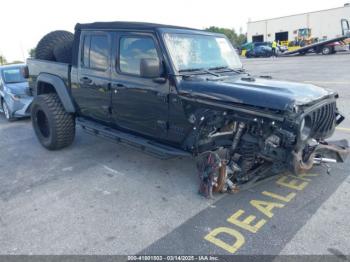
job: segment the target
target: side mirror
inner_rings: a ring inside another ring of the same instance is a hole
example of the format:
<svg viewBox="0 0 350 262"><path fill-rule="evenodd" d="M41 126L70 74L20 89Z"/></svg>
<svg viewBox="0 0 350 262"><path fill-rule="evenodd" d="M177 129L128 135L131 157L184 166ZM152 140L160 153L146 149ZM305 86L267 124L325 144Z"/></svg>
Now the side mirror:
<svg viewBox="0 0 350 262"><path fill-rule="evenodd" d="M27 79L29 78L29 71L28 66L25 66L21 68L21 73L24 78Z"/></svg>
<svg viewBox="0 0 350 262"><path fill-rule="evenodd" d="M140 73L141 77L150 78L157 78L161 76L161 67L160 62L158 59L148 58L142 58L140 62Z"/></svg>

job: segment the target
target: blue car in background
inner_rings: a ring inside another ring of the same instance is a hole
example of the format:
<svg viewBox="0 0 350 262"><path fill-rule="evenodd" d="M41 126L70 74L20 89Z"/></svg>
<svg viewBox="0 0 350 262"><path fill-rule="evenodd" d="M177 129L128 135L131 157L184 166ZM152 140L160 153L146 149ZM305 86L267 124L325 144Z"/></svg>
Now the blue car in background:
<svg viewBox="0 0 350 262"><path fill-rule="evenodd" d="M23 77L22 70L26 65L23 64L16 64L12 65L0 66L0 111L3 112L7 120L10 121L16 118L25 117L30 116L30 108L33 98L31 92L29 88L28 81Z"/></svg>
<svg viewBox="0 0 350 262"><path fill-rule="evenodd" d="M245 55L247 58L256 57L271 57L273 53L272 54L272 50L271 43L265 42L254 42L256 43L251 43L251 44Z"/></svg>

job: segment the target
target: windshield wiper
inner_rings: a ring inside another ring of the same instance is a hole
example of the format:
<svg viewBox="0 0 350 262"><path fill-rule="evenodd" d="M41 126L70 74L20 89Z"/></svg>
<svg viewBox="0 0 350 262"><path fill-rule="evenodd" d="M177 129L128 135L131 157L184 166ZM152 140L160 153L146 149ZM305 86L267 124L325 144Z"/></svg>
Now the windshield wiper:
<svg viewBox="0 0 350 262"><path fill-rule="evenodd" d="M210 70L221 70L225 69L230 71L233 72L237 73L238 74L243 73L246 71L243 69L234 69L230 68L227 66L216 66L218 67L214 67L207 69Z"/></svg>
<svg viewBox="0 0 350 262"><path fill-rule="evenodd" d="M183 69L179 70L180 74L182 72L199 72L199 74L206 73L204 74L208 74L218 77L219 77L222 75L215 73L209 71L209 70L202 68L193 68L191 69Z"/></svg>
<svg viewBox="0 0 350 262"><path fill-rule="evenodd" d="M202 71L205 69L203 68L191 68L189 69L180 69L179 72L189 72Z"/></svg>
<svg viewBox="0 0 350 262"><path fill-rule="evenodd" d="M225 69L229 69L228 66L219 66L215 67L212 67L207 70L218 70Z"/></svg>

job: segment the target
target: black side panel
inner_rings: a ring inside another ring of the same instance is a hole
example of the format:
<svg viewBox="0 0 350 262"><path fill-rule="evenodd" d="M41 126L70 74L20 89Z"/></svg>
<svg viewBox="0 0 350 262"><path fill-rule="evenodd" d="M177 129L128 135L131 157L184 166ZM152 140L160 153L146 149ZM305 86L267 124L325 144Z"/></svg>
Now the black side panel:
<svg viewBox="0 0 350 262"><path fill-rule="evenodd" d="M112 120L118 127L147 136L155 137L159 140L166 140L168 127L168 105L169 83L164 76L164 81L158 83L151 78L142 77L138 71L137 73L138 58L146 53L150 53L161 61L163 61L163 54L160 50L158 41L153 33L138 32L118 32L114 40L113 62L111 75L112 101ZM167 73L163 72L162 77ZM119 51L117 47L122 47Z"/></svg>
<svg viewBox="0 0 350 262"><path fill-rule="evenodd" d="M78 78L71 81L74 83L78 82L72 86L72 94L79 109L80 114L88 118L109 123L110 119L111 91L110 93L110 69L111 37L109 32L97 31L85 31L80 34L81 42L78 54L78 60L77 75L73 76Z"/></svg>

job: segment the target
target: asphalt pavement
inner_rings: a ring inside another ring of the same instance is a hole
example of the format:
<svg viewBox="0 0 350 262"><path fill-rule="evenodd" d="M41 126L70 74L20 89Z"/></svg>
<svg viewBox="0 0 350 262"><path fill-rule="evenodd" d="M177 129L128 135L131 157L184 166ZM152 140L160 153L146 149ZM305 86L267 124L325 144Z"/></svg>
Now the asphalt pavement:
<svg viewBox="0 0 350 262"><path fill-rule="evenodd" d="M50 152L41 147L36 139L29 120L20 120L9 123L0 115L0 254L72 254L103 255L122 254L126 255L141 254L201 255L260 254L272 255L285 254L324 255L332 254L344 261L350 253L350 228L347 221L350 216L349 162L332 166L331 175L326 175L325 168L317 167L304 177L278 176L249 190L233 194L215 195L215 199L207 200L197 194L198 179L194 162L190 159L159 160L128 147L91 136L78 129L76 139L71 147L60 151ZM350 76L349 71L350 53L328 56L313 56L258 59L243 59L243 64L248 71L256 75L270 75L274 78L310 83L339 91L339 108L348 119L336 130L333 139L350 138Z"/></svg>

